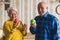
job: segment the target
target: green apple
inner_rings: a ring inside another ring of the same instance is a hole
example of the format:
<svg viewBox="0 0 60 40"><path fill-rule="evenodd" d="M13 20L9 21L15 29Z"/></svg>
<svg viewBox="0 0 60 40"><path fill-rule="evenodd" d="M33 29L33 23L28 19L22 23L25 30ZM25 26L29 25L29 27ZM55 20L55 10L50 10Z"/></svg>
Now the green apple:
<svg viewBox="0 0 60 40"><path fill-rule="evenodd" d="M33 18L31 21L31 24L35 24L36 22L35 18L34 20Z"/></svg>

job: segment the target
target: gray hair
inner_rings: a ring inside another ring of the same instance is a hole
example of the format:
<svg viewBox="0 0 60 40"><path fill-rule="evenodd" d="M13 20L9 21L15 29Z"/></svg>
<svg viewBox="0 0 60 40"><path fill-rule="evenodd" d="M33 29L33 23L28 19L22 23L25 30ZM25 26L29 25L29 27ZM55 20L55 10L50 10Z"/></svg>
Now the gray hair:
<svg viewBox="0 0 60 40"><path fill-rule="evenodd" d="M9 13L14 10L14 11L18 12L18 10L14 7L10 7L9 9L8 7L7 13Z"/></svg>

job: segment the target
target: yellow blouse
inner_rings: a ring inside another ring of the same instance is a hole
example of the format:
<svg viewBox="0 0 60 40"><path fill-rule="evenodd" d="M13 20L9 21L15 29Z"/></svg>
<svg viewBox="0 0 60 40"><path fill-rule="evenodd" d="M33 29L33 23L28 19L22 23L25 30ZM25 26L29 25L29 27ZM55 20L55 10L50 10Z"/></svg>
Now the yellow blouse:
<svg viewBox="0 0 60 40"><path fill-rule="evenodd" d="M6 40L22 40L24 35L26 35L27 31L26 33L26 30L22 30L23 25L21 21L20 22L18 25L18 29L17 27L16 31L14 31L12 30L14 22L13 24L13 21L7 20L4 24L3 29L4 35L5 33Z"/></svg>

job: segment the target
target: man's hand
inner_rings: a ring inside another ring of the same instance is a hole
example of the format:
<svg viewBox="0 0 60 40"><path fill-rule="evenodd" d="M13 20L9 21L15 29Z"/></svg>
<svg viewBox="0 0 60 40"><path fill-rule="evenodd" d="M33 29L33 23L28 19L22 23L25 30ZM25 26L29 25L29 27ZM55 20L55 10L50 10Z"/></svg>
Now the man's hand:
<svg viewBox="0 0 60 40"><path fill-rule="evenodd" d="M36 26L36 21L37 20L33 19L31 21L31 25L30 23L31 27L35 28Z"/></svg>
<svg viewBox="0 0 60 40"><path fill-rule="evenodd" d="M30 23L31 27L36 28L36 23L35 24L31 24Z"/></svg>

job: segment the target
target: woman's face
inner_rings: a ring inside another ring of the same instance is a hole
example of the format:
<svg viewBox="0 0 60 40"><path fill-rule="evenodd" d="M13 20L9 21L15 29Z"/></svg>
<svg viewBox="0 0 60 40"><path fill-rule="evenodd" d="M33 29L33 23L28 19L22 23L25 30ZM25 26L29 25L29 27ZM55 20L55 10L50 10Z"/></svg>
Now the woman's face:
<svg viewBox="0 0 60 40"><path fill-rule="evenodd" d="M15 20L16 17L17 19L17 12L13 10L11 12L10 11L8 15L11 20Z"/></svg>

